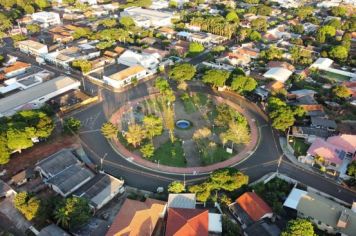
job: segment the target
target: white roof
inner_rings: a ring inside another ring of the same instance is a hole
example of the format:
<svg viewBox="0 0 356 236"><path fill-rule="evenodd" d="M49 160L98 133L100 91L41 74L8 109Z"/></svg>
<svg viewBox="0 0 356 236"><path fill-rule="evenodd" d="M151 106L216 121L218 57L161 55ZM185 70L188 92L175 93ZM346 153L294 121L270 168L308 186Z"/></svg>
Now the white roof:
<svg viewBox="0 0 356 236"><path fill-rule="evenodd" d="M196 202L196 198L195 194L185 193L181 194L169 194L167 206L169 208L178 208L195 209Z"/></svg>
<svg viewBox="0 0 356 236"><path fill-rule="evenodd" d="M213 213L209 213L208 217L209 219L208 231L211 232L217 233L221 233L222 231L222 219L221 214Z"/></svg>
<svg viewBox="0 0 356 236"><path fill-rule="evenodd" d="M263 75L265 78L269 78L274 79L278 81L283 83L287 81L290 76L291 76L293 72L287 69L280 67L274 67L269 70Z"/></svg>
<svg viewBox="0 0 356 236"><path fill-rule="evenodd" d="M333 60L332 60L328 58L319 58L309 67L314 68L325 69L330 67L333 63Z"/></svg>
<svg viewBox="0 0 356 236"><path fill-rule="evenodd" d="M298 204L301 198L307 194L307 192L296 188L293 188L288 197L285 201L283 205L283 206L288 207L292 209L297 209Z"/></svg>

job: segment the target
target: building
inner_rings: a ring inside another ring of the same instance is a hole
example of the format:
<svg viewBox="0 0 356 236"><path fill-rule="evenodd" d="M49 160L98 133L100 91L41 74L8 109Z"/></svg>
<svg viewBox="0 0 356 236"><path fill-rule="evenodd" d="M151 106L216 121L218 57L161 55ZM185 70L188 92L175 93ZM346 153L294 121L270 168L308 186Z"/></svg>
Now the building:
<svg viewBox="0 0 356 236"><path fill-rule="evenodd" d="M51 224L41 229L41 230L38 235L39 236L70 236L70 234L69 234L61 228L55 224Z"/></svg>
<svg viewBox="0 0 356 236"><path fill-rule="evenodd" d="M125 52L121 54L117 61L118 64L122 64L128 66L140 65L149 70L156 70L159 64L159 60L157 58L161 57L160 56L146 53L140 53L129 50L126 50Z"/></svg>
<svg viewBox="0 0 356 236"><path fill-rule="evenodd" d="M149 8L155 10L164 9L169 7L169 2L165 0L154 0Z"/></svg>
<svg viewBox="0 0 356 236"><path fill-rule="evenodd" d="M274 67L270 69L263 75L263 77L276 80L280 82L285 83L293 73L293 72L289 70L282 67Z"/></svg>
<svg viewBox="0 0 356 236"><path fill-rule="evenodd" d="M295 67L291 64L287 62L279 61L269 61L267 65L267 66L269 69L277 67L281 67L289 70L290 71L294 72L295 71Z"/></svg>
<svg viewBox="0 0 356 236"><path fill-rule="evenodd" d="M173 13L154 10L148 9L144 9L140 7L128 7L130 8L126 8L121 12L120 13L120 17L127 16L131 16L134 21L136 25L137 26L145 28L153 27L158 28L158 27L171 26L172 24L171 20L173 17Z"/></svg>
<svg viewBox="0 0 356 236"><path fill-rule="evenodd" d="M88 200L91 207L96 210L100 209L102 207L117 195L124 192L124 181L103 173L99 173L93 178L73 193L73 195L84 198Z"/></svg>
<svg viewBox="0 0 356 236"><path fill-rule="evenodd" d="M209 210L198 209L174 208L168 208L168 214L166 227L165 236L185 236L190 235L209 236Z"/></svg>
<svg viewBox="0 0 356 236"><path fill-rule="evenodd" d="M29 179L34 177L35 174L33 168L28 168L24 170L13 176L12 176L11 180L11 184L15 184L16 186L20 186L26 183Z"/></svg>
<svg viewBox="0 0 356 236"><path fill-rule="evenodd" d="M32 20L38 23L41 27L46 28L50 26L57 25L61 24L60 17L59 13L53 12L36 12L32 14Z"/></svg>
<svg viewBox="0 0 356 236"><path fill-rule="evenodd" d="M50 80L37 85L30 88L11 95L4 98L0 99L0 116L10 116L14 114L18 111L25 109L34 109L39 108L44 105L44 103L54 97L67 92L71 90L78 89L80 85L80 82L66 76L60 76Z"/></svg>
<svg viewBox="0 0 356 236"><path fill-rule="evenodd" d="M170 208L184 208L191 209L195 208L196 202L196 198L195 194L183 193L179 193L181 194L169 194L168 198L167 207Z"/></svg>
<svg viewBox="0 0 356 236"><path fill-rule="evenodd" d="M19 61L17 61L10 65L4 68L3 69L0 73L1 73L0 75L4 78L11 78L19 75L22 74L26 73L26 71L32 66L28 63L23 62Z"/></svg>
<svg viewBox="0 0 356 236"><path fill-rule="evenodd" d="M153 235L156 226L158 222L163 219L165 212L165 207L166 203L158 200L147 198L144 202L128 199L126 199L121 208L119 212L116 216L106 235L106 236L123 235L139 235L148 236Z"/></svg>
<svg viewBox="0 0 356 236"><path fill-rule="evenodd" d="M288 197L284 203L284 206L297 211L298 217L302 218L306 218L312 221L316 226L318 228L331 234L339 234L345 236L350 236L355 235L356 229L356 212L355 208L350 209L336 202L314 193L309 192L294 188L291 192Z"/></svg>
<svg viewBox="0 0 356 236"><path fill-rule="evenodd" d="M20 50L21 51L25 53L30 54L34 56L41 56L47 53L48 53L48 49L47 45L42 44L38 42L31 40L24 40L26 41L21 41L16 43L16 45Z"/></svg>
<svg viewBox="0 0 356 236"><path fill-rule="evenodd" d="M328 58L319 58L309 67L311 68L315 68L320 70L322 75L326 76L324 72L326 72L331 76L327 76L329 78L333 80L339 81L340 79L336 77L341 77L347 79L351 79L355 80L356 78L356 74L354 73L338 69L333 68L331 67L334 61ZM341 82L344 82L344 80L341 80ZM336 76L332 76L333 75L337 75Z"/></svg>
<svg viewBox="0 0 356 236"><path fill-rule="evenodd" d="M143 78L147 75L146 69L139 65L128 66L123 64L114 64L92 71L88 76L88 78L92 79L99 82L109 85L115 88L121 88L127 85L131 84L134 79L139 80Z"/></svg>
<svg viewBox="0 0 356 236"><path fill-rule="evenodd" d="M271 218L273 215L273 211L263 199L259 197L256 193L252 192L246 192L238 198L237 197L236 201L229 206L229 209L242 225L243 229L262 219L267 218Z"/></svg>
<svg viewBox="0 0 356 236"><path fill-rule="evenodd" d="M5 198L13 196L17 195L16 194L15 190L13 189L6 183L2 180L0 178L0 198L4 198L5 196Z"/></svg>

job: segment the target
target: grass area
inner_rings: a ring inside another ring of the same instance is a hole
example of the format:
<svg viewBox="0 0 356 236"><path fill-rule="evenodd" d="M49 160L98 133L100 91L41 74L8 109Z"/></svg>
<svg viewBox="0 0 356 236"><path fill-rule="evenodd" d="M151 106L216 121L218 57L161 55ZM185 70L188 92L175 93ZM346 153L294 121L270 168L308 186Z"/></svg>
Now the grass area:
<svg viewBox="0 0 356 236"><path fill-rule="evenodd" d="M203 165L208 165L216 163L229 159L232 155L225 151L225 149L221 146L217 146L214 151L210 152L203 152L201 155L201 160Z"/></svg>
<svg viewBox="0 0 356 236"><path fill-rule="evenodd" d="M192 97L193 102L199 106L203 106L207 105L209 100L206 94L198 92L199 93L194 94Z"/></svg>
<svg viewBox="0 0 356 236"><path fill-rule="evenodd" d="M304 140L302 139L294 138L292 143L291 144L292 148L294 149L294 153L296 157L303 155L306 155L306 153L308 149L311 146L307 144L306 144Z"/></svg>
<svg viewBox="0 0 356 236"><path fill-rule="evenodd" d="M320 71L320 74L321 76L333 81L338 81L342 82L345 81L349 81L350 79L350 77L339 74L333 73L334 72L324 71Z"/></svg>
<svg viewBox="0 0 356 236"><path fill-rule="evenodd" d="M183 103L184 109L187 114L190 114L196 112L197 109L194 103L193 98L186 93L184 93L180 98Z"/></svg>
<svg viewBox="0 0 356 236"><path fill-rule="evenodd" d="M186 160L184 154L184 152L181 141L176 141L172 144L169 140L167 142L163 144L156 150L154 155L152 158L153 161L159 161L160 164L171 166L180 167L185 167L186 165Z"/></svg>

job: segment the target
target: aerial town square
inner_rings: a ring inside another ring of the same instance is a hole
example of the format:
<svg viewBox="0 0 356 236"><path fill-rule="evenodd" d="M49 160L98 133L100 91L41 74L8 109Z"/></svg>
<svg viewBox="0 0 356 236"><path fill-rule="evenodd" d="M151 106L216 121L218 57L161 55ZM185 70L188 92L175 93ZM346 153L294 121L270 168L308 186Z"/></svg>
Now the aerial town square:
<svg viewBox="0 0 356 236"><path fill-rule="evenodd" d="M299 236L356 236L356 0L0 0L0 236Z"/></svg>

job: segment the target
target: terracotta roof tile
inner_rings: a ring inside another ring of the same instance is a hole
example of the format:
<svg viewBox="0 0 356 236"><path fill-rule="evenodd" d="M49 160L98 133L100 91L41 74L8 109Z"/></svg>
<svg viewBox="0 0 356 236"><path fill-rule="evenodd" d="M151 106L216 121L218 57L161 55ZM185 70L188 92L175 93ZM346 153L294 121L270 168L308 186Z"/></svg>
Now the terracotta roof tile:
<svg viewBox="0 0 356 236"><path fill-rule="evenodd" d="M259 197L256 193L252 192L246 192L237 199L236 201L239 205L250 217L253 221L257 221L259 220L265 215L269 213L273 213L271 208L264 202L262 198Z"/></svg>
<svg viewBox="0 0 356 236"><path fill-rule="evenodd" d="M8 67L5 68L4 71L6 74L20 69L27 68L31 66L30 64L19 61L16 62L12 65Z"/></svg>
<svg viewBox="0 0 356 236"><path fill-rule="evenodd" d="M208 236L209 214L208 210L198 209L173 208L169 208L166 229L166 236Z"/></svg>

